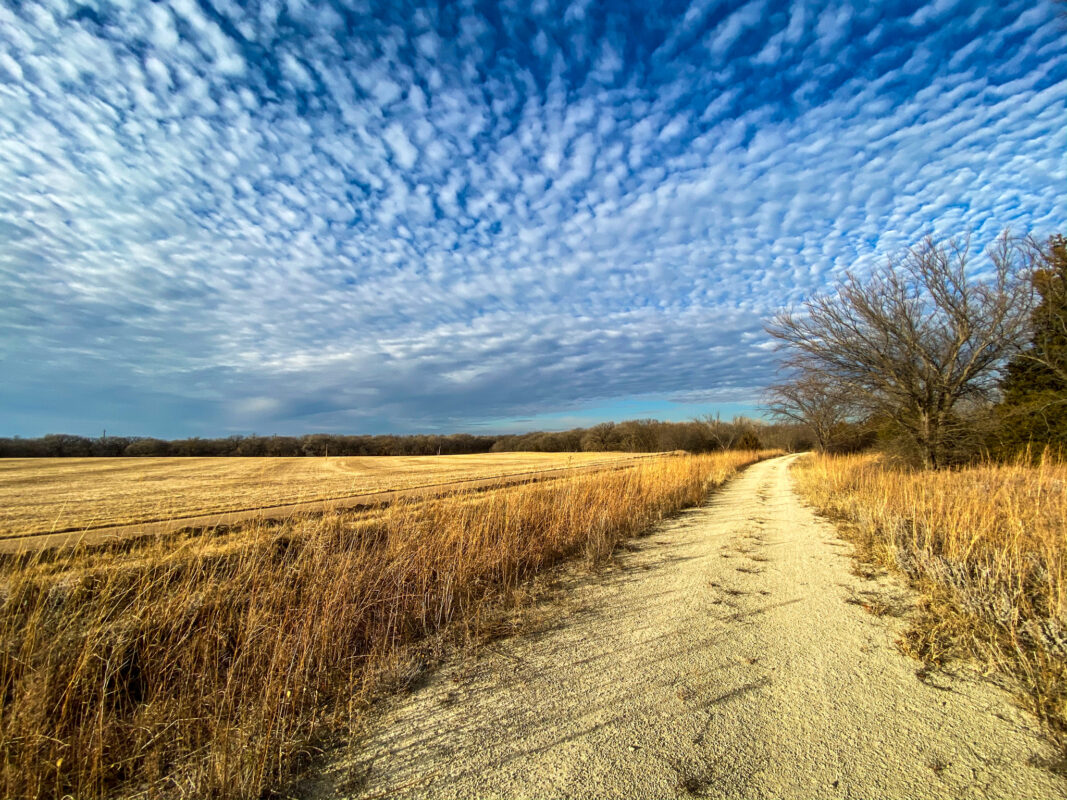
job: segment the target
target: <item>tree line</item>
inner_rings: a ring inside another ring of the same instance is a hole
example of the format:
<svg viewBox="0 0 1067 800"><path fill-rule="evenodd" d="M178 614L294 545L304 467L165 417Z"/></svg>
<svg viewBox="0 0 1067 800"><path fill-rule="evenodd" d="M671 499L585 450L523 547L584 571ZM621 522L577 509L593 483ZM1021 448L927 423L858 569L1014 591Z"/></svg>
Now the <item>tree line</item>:
<svg viewBox="0 0 1067 800"><path fill-rule="evenodd" d="M766 329L782 345L784 380L768 389L765 404L778 418L804 425L819 449L831 451L854 442L859 429L882 447L929 469L987 457L1009 457L1067 446L1067 240L1057 235L1044 241L1002 235L987 251L987 263L974 271L967 239L927 240L863 277L850 271L834 291L808 300L800 310L779 313Z"/></svg>
<svg viewBox="0 0 1067 800"><path fill-rule="evenodd" d="M805 427L791 422L770 424L740 416L726 422L713 416L687 422L664 422L650 419L608 423L565 431L499 435L347 435L319 433L300 436L231 436L223 438L192 438L169 440L147 437L106 436L94 438L65 434L51 434L38 438L0 438L0 457L229 457L420 456L522 451L551 452L612 451L655 452L682 450L694 452L771 447L792 450L807 449L813 444Z"/></svg>

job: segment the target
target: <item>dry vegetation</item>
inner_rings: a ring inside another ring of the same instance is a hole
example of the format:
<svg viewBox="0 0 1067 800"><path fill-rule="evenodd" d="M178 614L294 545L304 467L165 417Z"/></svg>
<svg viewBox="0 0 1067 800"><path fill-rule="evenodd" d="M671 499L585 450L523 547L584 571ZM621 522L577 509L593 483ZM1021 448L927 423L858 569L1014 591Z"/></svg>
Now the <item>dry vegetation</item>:
<svg viewBox="0 0 1067 800"><path fill-rule="evenodd" d="M0 460L0 537L82 529L317 500L334 499L372 492L491 477L570 466L587 466L634 458L630 453L510 453L442 456L298 458L61 458Z"/></svg>
<svg viewBox="0 0 1067 800"><path fill-rule="evenodd" d="M1067 734L1067 465L1048 459L1038 466L991 465L948 471L911 471L893 467L877 456L815 456L798 463L796 471L801 489L820 510L848 523L843 530L857 543L859 556L904 572L920 590L919 612L903 645L920 657L935 664L952 655L969 654L990 663L996 673L1008 679L1061 743Z"/></svg>
<svg viewBox="0 0 1067 800"><path fill-rule="evenodd" d="M128 543L122 548L30 555L0 563L0 687L4 701L0 713L0 795L7 797L98 797L118 794L251 797L282 788L330 734L354 726L397 655L441 632L476 640L524 591L534 573L570 557L602 560L620 539L640 533L666 514L700 502L706 493L759 455L730 451L719 455L651 459L624 470L576 475L547 484L526 484L479 495L461 494L419 502L402 502L375 511Z"/></svg>

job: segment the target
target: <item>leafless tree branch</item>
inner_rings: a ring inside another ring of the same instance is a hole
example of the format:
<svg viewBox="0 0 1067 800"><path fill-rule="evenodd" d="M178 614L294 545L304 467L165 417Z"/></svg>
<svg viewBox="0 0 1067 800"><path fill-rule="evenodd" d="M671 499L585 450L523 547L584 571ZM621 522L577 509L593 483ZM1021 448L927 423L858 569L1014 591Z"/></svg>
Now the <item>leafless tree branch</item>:
<svg viewBox="0 0 1067 800"><path fill-rule="evenodd" d="M785 366L806 379L814 376L855 407L893 420L912 440L926 466L939 466L957 403L991 397L996 387L997 370L1024 339L1032 298L1020 264L1025 257L1023 244L1005 234L988 250L993 272L977 281L968 274L970 247L967 239L938 243L929 238L864 279L850 272L835 292L806 301L801 312L782 311L766 328L781 344L786 351Z"/></svg>

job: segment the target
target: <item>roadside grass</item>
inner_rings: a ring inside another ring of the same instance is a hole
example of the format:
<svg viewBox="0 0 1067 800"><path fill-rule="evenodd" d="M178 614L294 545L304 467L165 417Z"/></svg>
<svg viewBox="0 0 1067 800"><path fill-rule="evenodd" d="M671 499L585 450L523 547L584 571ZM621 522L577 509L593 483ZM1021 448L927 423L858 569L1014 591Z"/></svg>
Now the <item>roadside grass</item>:
<svg viewBox="0 0 1067 800"><path fill-rule="evenodd" d="M892 465L876 455L836 456L812 455L793 466L800 490L817 509L842 523L842 533L856 545L857 558L904 573L919 591L918 608L901 647L931 665L962 655L977 658L1015 690L1023 705L1035 713L1061 748L1067 743L1067 465L1050 458L1037 465L990 465L943 471L914 471Z"/></svg>
<svg viewBox="0 0 1067 800"><path fill-rule="evenodd" d="M118 547L41 552L0 560L0 795L10 798L139 796L258 797L284 791L332 736L357 727L372 697L395 682L398 654L441 633L476 642L503 610L519 602L537 572L569 558L603 561L620 541L643 532L666 515L695 504L744 466L770 454L732 452L705 456L677 456L643 461L627 469L577 475L544 484L530 483L477 495L458 494L353 513L126 542Z"/></svg>

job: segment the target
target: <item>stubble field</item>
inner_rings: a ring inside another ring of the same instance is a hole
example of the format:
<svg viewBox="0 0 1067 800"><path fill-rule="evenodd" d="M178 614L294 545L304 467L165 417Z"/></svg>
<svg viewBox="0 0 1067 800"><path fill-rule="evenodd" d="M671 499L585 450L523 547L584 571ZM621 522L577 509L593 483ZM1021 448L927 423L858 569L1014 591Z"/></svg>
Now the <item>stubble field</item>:
<svg viewBox="0 0 1067 800"><path fill-rule="evenodd" d="M0 538L83 530L277 506L500 477L562 468L599 466L634 459L633 454L584 452L580 453L506 453L436 456L297 458L102 458L0 459Z"/></svg>

